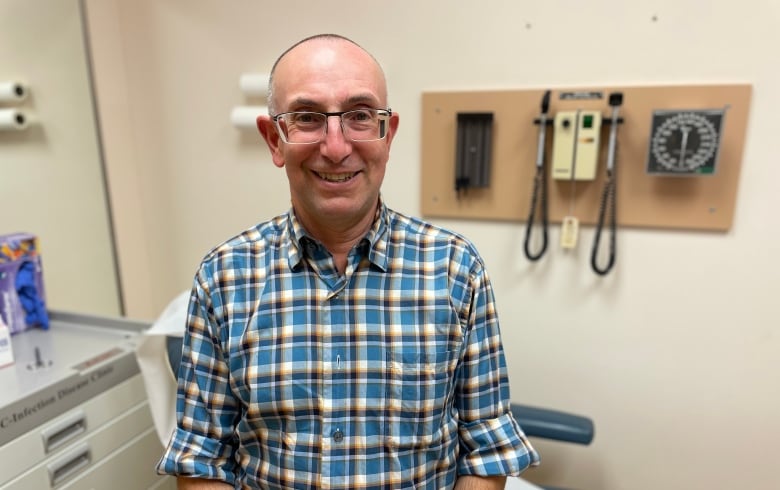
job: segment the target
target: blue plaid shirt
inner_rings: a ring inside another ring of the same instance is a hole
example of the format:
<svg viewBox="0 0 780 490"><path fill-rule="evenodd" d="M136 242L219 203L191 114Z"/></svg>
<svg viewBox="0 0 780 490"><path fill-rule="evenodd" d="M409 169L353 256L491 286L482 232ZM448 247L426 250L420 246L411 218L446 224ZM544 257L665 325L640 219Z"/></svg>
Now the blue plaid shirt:
<svg viewBox="0 0 780 490"><path fill-rule="evenodd" d="M177 400L177 428L159 464L158 472L222 480L239 488L424 489L439 490L453 487L458 475L516 475L540 459L510 413L508 380L491 286L482 261L472 244L460 236L390 210L382 203L371 231L350 252L345 273L340 276L329 253L303 230L292 211L242 233L209 252L197 272L187 320Z"/></svg>

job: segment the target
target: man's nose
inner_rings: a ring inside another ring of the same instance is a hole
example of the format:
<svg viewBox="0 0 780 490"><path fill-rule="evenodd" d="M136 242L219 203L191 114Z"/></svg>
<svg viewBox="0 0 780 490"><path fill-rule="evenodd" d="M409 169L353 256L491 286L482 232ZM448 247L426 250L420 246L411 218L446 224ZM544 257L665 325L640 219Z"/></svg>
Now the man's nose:
<svg viewBox="0 0 780 490"><path fill-rule="evenodd" d="M327 129L325 137L321 143L321 153L334 162L340 162L350 154L352 147L351 142L343 133L341 122L341 118L337 116L331 116L327 118Z"/></svg>

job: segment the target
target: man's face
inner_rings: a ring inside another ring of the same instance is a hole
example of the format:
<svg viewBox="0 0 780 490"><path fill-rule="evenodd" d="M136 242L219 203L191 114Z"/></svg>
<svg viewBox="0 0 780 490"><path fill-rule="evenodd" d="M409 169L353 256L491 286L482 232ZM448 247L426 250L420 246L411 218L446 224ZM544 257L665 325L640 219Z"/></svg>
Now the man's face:
<svg viewBox="0 0 780 490"><path fill-rule="evenodd" d="M398 116L394 114L390 122L387 136L382 140L366 142L353 142L343 135L338 117L329 117L326 135L322 142L310 144L289 144L281 141L271 120L265 117L258 118L258 127L268 143L275 165L285 167L289 182L293 206L297 216L307 228L335 225L350 226L373 219L393 137L398 126ZM274 74L273 94L276 113L295 111L338 112L364 108L387 108L386 88L383 74L373 59L359 47L342 40L320 39L297 46L281 59Z"/></svg>

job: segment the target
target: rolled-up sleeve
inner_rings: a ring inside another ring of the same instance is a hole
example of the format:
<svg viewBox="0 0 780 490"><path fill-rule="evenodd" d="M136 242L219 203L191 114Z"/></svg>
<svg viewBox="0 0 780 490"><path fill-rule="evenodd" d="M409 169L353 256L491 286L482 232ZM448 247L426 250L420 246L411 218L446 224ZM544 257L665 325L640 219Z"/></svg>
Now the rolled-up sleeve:
<svg viewBox="0 0 780 490"><path fill-rule="evenodd" d="M460 374L456 399L459 421L460 452L458 462L458 475L493 476L498 475L517 476L528 467L538 465L541 460L511 413L509 383L505 359L502 346L493 290L486 272L479 262L469 275L472 286L467 317L466 344Z"/></svg>
<svg viewBox="0 0 780 490"><path fill-rule="evenodd" d="M187 327L183 341L182 360L179 368L177 398L177 426L157 467L158 473L220 480L231 484L235 483L238 469L234 457L237 445L235 429L239 414L238 405L231 392L229 381L229 368L224 355L215 311L220 309L219 297L209 296L208 271L201 269L195 279L188 312Z"/></svg>

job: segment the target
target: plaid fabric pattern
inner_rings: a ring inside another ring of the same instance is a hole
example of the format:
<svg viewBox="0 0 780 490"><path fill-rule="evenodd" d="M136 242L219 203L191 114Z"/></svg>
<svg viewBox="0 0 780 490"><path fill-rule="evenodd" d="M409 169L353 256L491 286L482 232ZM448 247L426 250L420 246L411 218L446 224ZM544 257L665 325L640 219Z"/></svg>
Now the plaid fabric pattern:
<svg viewBox="0 0 780 490"><path fill-rule="evenodd" d="M302 230L292 211L250 229L214 249L202 263L194 281L180 371L177 404L178 426L158 466L158 472L223 480L238 488L419 489L451 489L458 475L516 475L540 459L510 414L508 381L491 286L482 261L474 247L463 237L395 212L381 204L372 230L350 253L345 275L339 275L328 252Z"/></svg>

